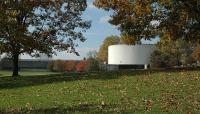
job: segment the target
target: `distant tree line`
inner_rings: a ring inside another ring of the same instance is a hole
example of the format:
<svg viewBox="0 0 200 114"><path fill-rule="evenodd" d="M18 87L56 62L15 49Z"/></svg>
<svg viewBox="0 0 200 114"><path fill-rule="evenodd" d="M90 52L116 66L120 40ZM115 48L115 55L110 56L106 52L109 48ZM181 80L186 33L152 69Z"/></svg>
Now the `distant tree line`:
<svg viewBox="0 0 200 114"><path fill-rule="evenodd" d="M99 61L95 58L89 58L86 60L79 60L81 61L73 60L66 61L64 60L53 60L49 62L48 67L49 70L55 72L97 72L102 70L104 69L101 69Z"/></svg>
<svg viewBox="0 0 200 114"><path fill-rule="evenodd" d="M176 66L183 66L187 67L190 66L198 61L199 60L193 57L194 50L196 46L196 43L189 43L183 40L177 40L174 42L164 40L160 39L162 40L156 44L156 49L152 55L151 58L151 67L158 68L168 68Z"/></svg>

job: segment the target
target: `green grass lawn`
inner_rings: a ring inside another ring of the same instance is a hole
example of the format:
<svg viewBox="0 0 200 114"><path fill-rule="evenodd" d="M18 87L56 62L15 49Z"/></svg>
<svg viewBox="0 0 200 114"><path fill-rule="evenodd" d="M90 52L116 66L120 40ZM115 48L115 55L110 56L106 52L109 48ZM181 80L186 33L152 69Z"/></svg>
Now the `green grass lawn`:
<svg viewBox="0 0 200 114"><path fill-rule="evenodd" d="M53 74L57 74L59 73L45 71L41 70L39 71L35 70L29 71L31 70L23 70L19 72L19 75L25 76L38 75L44 75ZM12 74L12 72L10 71L2 70L4 71L0 71L0 77L11 76Z"/></svg>
<svg viewBox="0 0 200 114"><path fill-rule="evenodd" d="M104 114L117 113L130 114L134 113L139 114L148 114L173 113L177 114L200 113L200 71L137 71L97 73L84 73L80 74L76 73L66 74L54 74L47 72L21 72L21 77L15 80L8 76L8 72L0 72L0 113L10 114L11 113L18 114L22 113L27 114L27 113L32 114L63 114L70 113L80 114L85 113L91 114L95 113Z"/></svg>

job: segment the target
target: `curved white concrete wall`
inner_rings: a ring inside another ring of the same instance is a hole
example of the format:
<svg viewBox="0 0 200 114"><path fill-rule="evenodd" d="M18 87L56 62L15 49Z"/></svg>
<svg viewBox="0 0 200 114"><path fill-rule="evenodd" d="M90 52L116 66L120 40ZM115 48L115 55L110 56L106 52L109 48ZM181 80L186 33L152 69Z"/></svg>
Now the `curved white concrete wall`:
<svg viewBox="0 0 200 114"><path fill-rule="evenodd" d="M108 51L108 64L113 65L143 65L148 64L150 63L150 59L151 55L155 49L155 45L143 44L141 45L113 45L109 46Z"/></svg>

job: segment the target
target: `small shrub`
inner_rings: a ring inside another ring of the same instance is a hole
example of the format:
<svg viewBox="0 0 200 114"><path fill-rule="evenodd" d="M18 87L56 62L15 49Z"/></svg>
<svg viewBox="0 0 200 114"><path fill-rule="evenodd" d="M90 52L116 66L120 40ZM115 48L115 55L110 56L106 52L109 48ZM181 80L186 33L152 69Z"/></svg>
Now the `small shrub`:
<svg viewBox="0 0 200 114"><path fill-rule="evenodd" d="M174 59L176 58L172 56L174 55L170 55L166 53L162 53L162 52L155 50L157 51L153 51L155 52L151 55L151 67L156 68L165 68L175 66L177 63L176 59Z"/></svg>
<svg viewBox="0 0 200 114"><path fill-rule="evenodd" d="M199 42L195 49L194 50L192 54L193 59L197 61L200 61L200 39Z"/></svg>
<svg viewBox="0 0 200 114"><path fill-rule="evenodd" d="M52 60L50 62L49 60L48 66L47 66L49 70L50 71L54 71L54 62L56 61Z"/></svg>
<svg viewBox="0 0 200 114"><path fill-rule="evenodd" d="M151 64L150 62L151 66L151 67L155 68L159 68L161 66L161 62L160 58L161 54L159 51L154 51L154 52L151 56Z"/></svg>
<svg viewBox="0 0 200 114"><path fill-rule="evenodd" d="M87 70L91 72L95 71L99 71L100 69L100 65L98 60L93 58L89 58L87 61Z"/></svg>
<svg viewBox="0 0 200 114"><path fill-rule="evenodd" d="M87 70L87 62L86 61L83 61L79 62L76 66L76 71L81 72L83 72Z"/></svg>
<svg viewBox="0 0 200 114"><path fill-rule="evenodd" d="M65 71L70 72L74 71L76 66L76 62L74 61L69 61L65 62Z"/></svg>
<svg viewBox="0 0 200 114"><path fill-rule="evenodd" d="M55 60L54 63L53 71L62 72L65 70L65 62L62 60Z"/></svg>

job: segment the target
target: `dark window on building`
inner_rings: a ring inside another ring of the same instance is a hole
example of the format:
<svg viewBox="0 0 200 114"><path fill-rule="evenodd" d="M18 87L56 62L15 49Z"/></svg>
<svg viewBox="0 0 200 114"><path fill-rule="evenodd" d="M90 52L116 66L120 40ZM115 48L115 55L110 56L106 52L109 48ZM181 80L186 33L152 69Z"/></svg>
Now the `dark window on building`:
<svg viewBox="0 0 200 114"><path fill-rule="evenodd" d="M144 65L119 65L119 69L144 69Z"/></svg>

